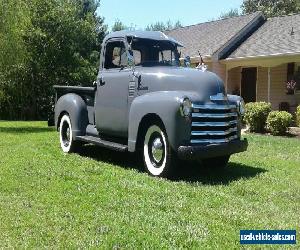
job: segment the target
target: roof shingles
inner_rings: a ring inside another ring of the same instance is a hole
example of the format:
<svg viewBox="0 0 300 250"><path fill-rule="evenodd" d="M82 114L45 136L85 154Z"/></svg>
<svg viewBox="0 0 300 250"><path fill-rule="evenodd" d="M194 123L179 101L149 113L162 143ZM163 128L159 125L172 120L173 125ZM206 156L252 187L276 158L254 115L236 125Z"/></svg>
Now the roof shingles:
<svg viewBox="0 0 300 250"><path fill-rule="evenodd" d="M229 41L233 38L245 27L260 14L262 13L258 12L253 14L230 18L189 26L176 29L165 32L168 36L172 37L180 42L186 47L182 49L184 56L190 55L191 57L198 56L198 51L200 51L202 55L208 56L212 56L216 52Z"/></svg>
<svg viewBox="0 0 300 250"><path fill-rule="evenodd" d="M300 53L300 14L293 15L270 18L238 48L228 58L237 58L254 57L275 55L295 53ZM292 36L292 28L294 33Z"/></svg>

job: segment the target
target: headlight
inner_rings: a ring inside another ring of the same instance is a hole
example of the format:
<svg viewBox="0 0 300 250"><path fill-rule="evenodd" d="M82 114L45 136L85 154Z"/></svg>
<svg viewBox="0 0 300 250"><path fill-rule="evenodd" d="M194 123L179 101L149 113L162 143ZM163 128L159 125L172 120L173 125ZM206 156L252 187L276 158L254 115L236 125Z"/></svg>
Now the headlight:
<svg viewBox="0 0 300 250"><path fill-rule="evenodd" d="M242 117L245 113L245 103L243 99L242 98L237 102L238 110L239 113Z"/></svg>
<svg viewBox="0 0 300 250"><path fill-rule="evenodd" d="M190 98L185 98L183 99L182 99L180 107L180 111L182 116L187 117L191 115L192 109L192 102L188 99Z"/></svg>

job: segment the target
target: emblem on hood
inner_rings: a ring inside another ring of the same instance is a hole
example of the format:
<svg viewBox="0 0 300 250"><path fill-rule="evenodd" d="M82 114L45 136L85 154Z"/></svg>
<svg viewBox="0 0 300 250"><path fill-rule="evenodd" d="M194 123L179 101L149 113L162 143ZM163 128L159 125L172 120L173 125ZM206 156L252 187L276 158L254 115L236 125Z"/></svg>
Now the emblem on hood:
<svg viewBox="0 0 300 250"><path fill-rule="evenodd" d="M213 101L228 101L228 99L227 95L222 94L224 93L219 93L216 95L210 96L210 100Z"/></svg>

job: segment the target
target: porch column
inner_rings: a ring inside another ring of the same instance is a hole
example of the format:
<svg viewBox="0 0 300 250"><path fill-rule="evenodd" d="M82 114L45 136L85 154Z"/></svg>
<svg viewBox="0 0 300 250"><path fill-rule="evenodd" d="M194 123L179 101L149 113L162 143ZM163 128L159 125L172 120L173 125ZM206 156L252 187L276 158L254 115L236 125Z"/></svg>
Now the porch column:
<svg viewBox="0 0 300 250"><path fill-rule="evenodd" d="M225 71L225 84L226 94L228 91L228 71L227 66L226 64Z"/></svg>
<svg viewBox="0 0 300 250"><path fill-rule="evenodd" d="M268 101L270 104L270 98L271 84L271 67L268 67Z"/></svg>

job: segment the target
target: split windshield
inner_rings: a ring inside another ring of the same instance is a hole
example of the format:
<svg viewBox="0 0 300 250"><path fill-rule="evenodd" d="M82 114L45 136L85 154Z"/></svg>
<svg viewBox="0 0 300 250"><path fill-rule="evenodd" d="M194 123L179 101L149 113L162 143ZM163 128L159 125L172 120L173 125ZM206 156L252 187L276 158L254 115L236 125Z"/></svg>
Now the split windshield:
<svg viewBox="0 0 300 250"><path fill-rule="evenodd" d="M179 54L177 49L177 45L170 41L162 41L146 39L137 39L135 38L132 43L131 47L133 52L136 67L137 66L149 67L158 66L179 66L180 62L179 61Z"/></svg>

